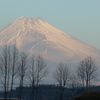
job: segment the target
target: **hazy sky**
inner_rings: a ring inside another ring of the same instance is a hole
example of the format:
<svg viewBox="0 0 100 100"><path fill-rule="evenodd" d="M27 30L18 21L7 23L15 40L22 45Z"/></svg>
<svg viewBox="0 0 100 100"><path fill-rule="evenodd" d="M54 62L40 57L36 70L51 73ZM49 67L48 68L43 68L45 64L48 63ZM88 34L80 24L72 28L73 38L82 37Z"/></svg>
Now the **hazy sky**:
<svg viewBox="0 0 100 100"><path fill-rule="evenodd" d="M91 45L100 49L100 0L0 0L0 29L6 26L15 20L22 16L27 17L39 17L43 19L52 25L73 36Z"/></svg>

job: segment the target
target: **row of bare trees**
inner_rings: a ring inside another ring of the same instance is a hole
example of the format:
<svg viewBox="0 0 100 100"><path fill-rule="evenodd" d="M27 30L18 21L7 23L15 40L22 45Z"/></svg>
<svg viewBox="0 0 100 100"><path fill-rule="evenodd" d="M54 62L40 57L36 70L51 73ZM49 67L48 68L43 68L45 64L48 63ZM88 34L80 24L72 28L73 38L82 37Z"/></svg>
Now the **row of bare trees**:
<svg viewBox="0 0 100 100"><path fill-rule="evenodd" d="M59 93L60 91L60 99L58 100L63 100L64 95L63 97L64 94L64 90L70 79L70 71L68 66L62 63L60 63L55 71L54 75L54 79L58 82L60 89Z"/></svg>
<svg viewBox="0 0 100 100"><path fill-rule="evenodd" d="M67 86L68 88L68 85L72 88L73 94L74 95L75 88L79 86L82 86L83 90L87 91L91 85L93 81L97 79L99 75L99 70L98 66L96 66L95 60L91 57L89 56L79 62L79 66L77 68L75 73L72 73L68 66L66 64L62 63L59 64L55 71L54 76L55 79L58 83L60 87L60 99L58 100L64 100L64 91Z"/></svg>
<svg viewBox="0 0 100 100"><path fill-rule="evenodd" d="M30 80L33 92L33 99L34 97L34 89L35 85L37 87L36 90L36 98L34 99L37 99L38 95L37 97L38 91L38 86L43 77L45 77L48 73L48 69L46 65L46 63L42 57L40 55L36 57L32 55L32 57L28 58L27 54L23 52L19 52L17 48L16 49L16 45L11 46L9 45L5 45L5 47L4 47L2 52L0 56L0 80L3 86L4 90L4 94L5 100L7 99L7 94L9 90L10 92L9 99L13 98L12 97L12 92L15 81L18 85L19 83L19 93L18 98L21 100L22 96L22 91L24 83L26 78Z"/></svg>
<svg viewBox="0 0 100 100"><path fill-rule="evenodd" d="M13 86L14 81L16 78L16 73L18 72L18 68L16 67L18 62L18 52L15 45L14 47L13 45L13 48L9 48L11 47L6 45L3 50L2 54L0 56L0 79L3 85L4 90L4 94L5 100L6 100L7 94L8 90L9 92L9 88L10 86L11 94L10 92L10 97L11 97Z"/></svg>
<svg viewBox="0 0 100 100"><path fill-rule="evenodd" d="M30 58L26 53L22 52L19 52L15 45L11 46L6 44L0 56L0 80L2 83L4 90L4 94L5 100L6 100L8 91L10 91L10 94L9 99L13 98L12 97L12 92L14 84L14 83L18 81L19 85L19 94L18 96L20 100L21 100L22 96L22 91L24 83L26 78L30 81L32 89L32 99L38 100L38 87L42 79L48 75L48 68L45 61L44 60L41 56L37 56L36 58L33 54ZM86 57L86 58L82 60L79 62L79 66L77 67L76 72L75 71L73 75L72 71L69 68L67 64L62 63L58 64L58 65L54 73L54 77L55 81L59 84L60 89L60 100L63 100L65 89L68 85L69 83L72 89L74 94L74 89L79 83L82 85L83 89L88 89L92 82L92 80L96 79L99 75L98 68L95 63L95 60L91 57Z"/></svg>

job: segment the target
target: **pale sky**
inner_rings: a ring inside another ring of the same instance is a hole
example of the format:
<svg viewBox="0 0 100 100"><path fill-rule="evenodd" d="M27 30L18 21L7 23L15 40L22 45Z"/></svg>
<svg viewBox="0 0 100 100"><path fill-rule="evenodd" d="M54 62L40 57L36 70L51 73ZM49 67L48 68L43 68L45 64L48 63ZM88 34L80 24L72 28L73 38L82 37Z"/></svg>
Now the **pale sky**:
<svg viewBox="0 0 100 100"><path fill-rule="evenodd" d="M15 20L22 16L27 17L39 17L46 21L52 25L73 36L83 41L84 42L93 46L100 49L100 0L0 0L0 29L4 28L6 26Z"/></svg>

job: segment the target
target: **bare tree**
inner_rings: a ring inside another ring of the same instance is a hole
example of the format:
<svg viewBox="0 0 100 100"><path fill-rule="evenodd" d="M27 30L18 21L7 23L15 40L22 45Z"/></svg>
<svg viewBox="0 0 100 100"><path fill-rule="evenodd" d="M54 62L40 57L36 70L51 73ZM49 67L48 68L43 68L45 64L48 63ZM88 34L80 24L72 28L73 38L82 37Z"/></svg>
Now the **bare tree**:
<svg viewBox="0 0 100 100"><path fill-rule="evenodd" d="M12 91L15 79L17 78L18 72L18 52L19 54L17 47L16 49L16 45L14 45L13 44L12 48L11 52L12 51L11 55L11 59L10 60L11 64L10 69L11 67L10 74L10 79L11 81L10 86L11 84L10 89L10 100L12 96Z"/></svg>
<svg viewBox="0 0 100 100"><path fill-rule="evenodd" d="M30 65L29 64L30 67L28 75L28 79L30 80L32 89L32 99L34 100L35 87L36 81L36 74L35 61L35 56L33 54L30 59L30 63L29 61Z"/></svg>
<svg viewBox="0 0 100 100"><path fill-rule="evenodd" d="M79 79L80 78L83 85L84 87L86 84L86 89L88 89L91 84L91 81L97 78L99 74L98 71L98 67L96 65L95 61L92 57L88 56L86 58L81 61L80 61L79 65L77 69L77 74Z"/></svg>
<svg viewBox="0 0 100 100"><path fill-rule="evenodd" d="M28 77L31 83L32 89L32 95L34 100L34 93L37 94L35 96L36 98L35 99L38 99L37 95L38 97L38 88L39 84L46 75L47 77L48 71L48 67L47 69L46 63L42 57L40 55L35 58L35 57L33 54L30 58L30 63L29 61L30 65L29 63L30 68L29 72Z"/></svg>
<svg viewBox="0 0 100 100"><path fill-rule="evenodd" d="M7 93L9 89L10 73L10 46L6 45L5 45L3 49L2 54L0 56L0 79L3 85L4 89L4 94L5 100L6 100L7 96Z"/></svg>
<svg viewBox="0 0 100 100"><path fill-rule="evenodd" d="M40 54L38 57L37 55L36 62L36 85L38 86L41 81L44 77L48 75L48 70L45 60L44 61L43 57L40 56Z"/></svg>
<svg viewBox="0 0 100 100"><path fill-rule="evenodd" d="M77 73L76 73L78 77L78 81L79 80L78 82L82 85L82 87L84 91L85 85L85 79L84 66L83 61L80 61L79 65L77 69Z"/></svg>
<svg viewBox="0 0 100 100"><path fill-rule="evenodd" d="M42 80L42 79L48 75L48 69L46 65L46 63L43 58L42 56L41 58L40 54L38 57L37 55L35 68L34 70L36 70L34 72L36 73L34 74L36 85L36 100L38 99L37 95L38 97L38 91L39 93L38 88L39 84Z"/></svg>
<svg viewBox="0 0 100 100"><path fill-rule="evenodd" d="M4 90L5 100L7 96L7 93L10 89L10 99L11 97L12 91L14 82L17 72L17 63L18 55L18 51L16 47L16 45L11 46L9 45L5 45L3 49L2 54L0 56L0 79L4 87Z"/></svg>
<svg viewBox="0 0 100 100"><path fill-rule="evenodd" d="M19 99L21 100L22 96L22 92L24 81L26 77L27 65L27 56L23 51L20 55L19 61L18 64L19 62L18 67L18 71L19 73L18 74L20 83L19 90Z"/></svg>
<svg viewBox="0 0 100 100"><path fill-rule="evenodd" d="M72 91L72 97L76 96L75 95L75 91L76 89L79 85L75 74L74 73L71 75L70 86L70 87Z"/></svg>
<svg viewBox="0 0 100 100"><path fill-rule="evenodd" d="M60 87L60 100L63 100L64 91L65 87L68 83L70 79L70 72L69 68L66 64L60 63L54 73L54 78L58 83Z"/></svg>

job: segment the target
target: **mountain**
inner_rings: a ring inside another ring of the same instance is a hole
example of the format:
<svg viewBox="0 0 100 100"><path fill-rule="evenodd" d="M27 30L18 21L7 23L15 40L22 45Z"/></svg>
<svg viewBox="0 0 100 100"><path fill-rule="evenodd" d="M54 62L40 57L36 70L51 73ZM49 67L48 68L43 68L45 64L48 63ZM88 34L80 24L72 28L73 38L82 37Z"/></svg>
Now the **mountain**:
<svg viewBox="0 0 100 100"><path fill-rule="evenodd" d="M16 43L17 46L19 50L23 50L27 52L31 55L32 54L38 55L39 54L43 56L48 62L52 62L55 63L60 62L77 63L82 59L87 56L91 56L97 60L99 61L100 57L100 50L97 49L89 45L88 45L64 32L54 27L43 20L39 18L34 18L20 17L20 18L16 20L6 27L0 31L0 46L2 46L6 44L12 44Z"/></svg>

